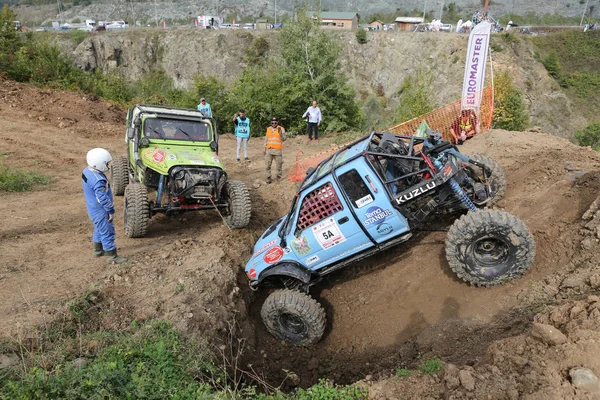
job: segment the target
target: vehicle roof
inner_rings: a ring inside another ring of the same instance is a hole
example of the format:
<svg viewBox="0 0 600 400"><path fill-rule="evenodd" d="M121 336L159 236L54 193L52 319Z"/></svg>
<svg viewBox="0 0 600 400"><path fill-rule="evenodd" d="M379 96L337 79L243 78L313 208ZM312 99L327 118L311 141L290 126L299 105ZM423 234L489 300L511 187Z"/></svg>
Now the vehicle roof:
<svg viewBox="0 0 600 400"><path fill-rule="evenodd" d="M209 120L209 118L205 117L200 111L192 109L180 108L151 105L137 104L132 107L137 108L140 112L145 113L150 113L155 114L159 117L177 117L196 118L200 119Z"/></svg>

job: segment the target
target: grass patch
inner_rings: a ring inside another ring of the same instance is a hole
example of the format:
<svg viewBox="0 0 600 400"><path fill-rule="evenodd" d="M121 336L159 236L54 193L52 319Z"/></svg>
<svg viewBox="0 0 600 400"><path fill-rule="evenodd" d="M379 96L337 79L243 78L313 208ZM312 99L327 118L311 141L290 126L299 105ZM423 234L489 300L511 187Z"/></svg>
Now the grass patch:
<svg viewBox="0 0 600 400"><path fill-rule="evenodd" d="M32 172L17 170L1 165L0 166L0 191L11 192L23 192L30 191L37 186L46 185L53 182L53 178L36 172Z"/></svg>
<svg viewBox="0 0 600 400"><path fill-rule="evenodd" d="M418 367L418 370L423 374L430 375L435 374L441 370L443 363L444 362L440 359L436 358L433 359L425 360L420 363Z"/></svg>
<svg viewBox="0 0 600 400"><path fill-rule="evenodd" d="M397 368L395 374L396 377L403 378L407 377L411 375L413 371L409 369L405 368Z"/></svg>

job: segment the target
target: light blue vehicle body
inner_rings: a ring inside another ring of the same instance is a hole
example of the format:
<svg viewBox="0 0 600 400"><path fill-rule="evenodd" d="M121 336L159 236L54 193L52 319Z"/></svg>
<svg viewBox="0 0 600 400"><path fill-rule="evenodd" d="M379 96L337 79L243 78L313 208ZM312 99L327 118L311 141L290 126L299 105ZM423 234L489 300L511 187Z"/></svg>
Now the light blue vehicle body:
<svg viewBox="0 0 600 400"><path fill-rule="evenodd" d="M370 139L366 138L324 160L313 172L307 175L297 194L290 213L273 224L256 243L253 254L244 269L253 288L269 276L288 277L308 284L314 279L382 249L406 241L411 235L408 221L394 206L395 200L365 155ZM311 214L317 215L311 220Z"/></svg>

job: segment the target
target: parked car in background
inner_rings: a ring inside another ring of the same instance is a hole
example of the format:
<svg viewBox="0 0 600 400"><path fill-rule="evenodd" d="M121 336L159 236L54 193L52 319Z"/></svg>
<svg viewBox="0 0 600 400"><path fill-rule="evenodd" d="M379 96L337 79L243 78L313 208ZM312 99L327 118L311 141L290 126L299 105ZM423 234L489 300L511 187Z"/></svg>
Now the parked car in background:
<svg viewBox="0 0 600 400"><path fill-rule="evenodd" d="M106 25L105 24L106 30L119 29L123 29L129 27L129 26L126 22L122 21L114 21L110 23Z"/></svg>

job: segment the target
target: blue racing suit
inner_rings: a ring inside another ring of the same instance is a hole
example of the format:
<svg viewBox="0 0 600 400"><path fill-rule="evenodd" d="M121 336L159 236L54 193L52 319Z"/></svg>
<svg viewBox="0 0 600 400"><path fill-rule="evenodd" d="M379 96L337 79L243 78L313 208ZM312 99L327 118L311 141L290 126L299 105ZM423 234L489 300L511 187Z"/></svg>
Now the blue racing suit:
<svg viewBox="0 0 600 400"><path fill-rule="evenodd" d="M86 167L82 173L82 184L88 212L90 218L94 225L94 230L92 238L94 243L102 243L104 251L116 250L115 239L115 231L114 224L108 221L109 215L115 214L112 191L108 182L106 175L102 172Z"/></svg>

